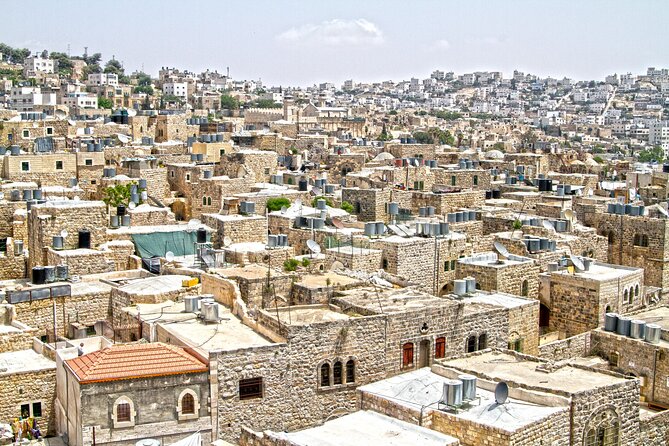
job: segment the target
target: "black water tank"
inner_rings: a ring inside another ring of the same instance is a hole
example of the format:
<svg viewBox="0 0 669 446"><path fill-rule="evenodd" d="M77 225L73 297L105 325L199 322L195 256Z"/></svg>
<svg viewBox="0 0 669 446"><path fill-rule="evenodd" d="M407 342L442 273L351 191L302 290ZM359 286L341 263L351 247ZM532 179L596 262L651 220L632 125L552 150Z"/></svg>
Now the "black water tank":
<svg viewBox="0 0 669 446"><path fill-rule="evenodd" d="M45 268L40 266L37 266L32 268L32 283L36 285L41 285L46 283L46 275Z"/></svg>
<svg viewBox="0 0 669 446"><path fill-rule="evenodd" d="M207 241L207 232L205 229L201 228L197 230L197 243L206 243Z"/></svg>
<svg viewBox="0 0 669 446"><path fill-rule="evenodd" d="M117 207L117 214L118 216L122 216L125 215L126 211L126 209L125 205L120 205L118 206Z"/></svg>
<svg viewBox="0 0 669 446"><path fill-rule="evenodd" d="M298 183L298 190L301 191L307 191L308 189L308 181L305 179L300 179Z"/></svg>
<svg viewBox="0 0 669 446"><path fill-rule="evenodd" d="M663 164L663 172L665 173L669 173L669 164Z"/></svg>
<svg viewBox="0 0 669 446"><path fill-rule="evenodd" d="M491 199L492 197L492 193L493 195L492 191L486 191L485 194L485 198L487 199Z"/></svg>
<svg viewBox="0 0 669 446"><path fill-rule="evenodd" d="M90 249L90 232L87 230L82 230L78 231L78 248Z"/></svg>
<svg viewBox="0 0 669 446"><path fill-rule="evenodd" d="M495 199L500 199L501 197L501 191L499 190L493 190L492 193L492 198Z"/></svg>

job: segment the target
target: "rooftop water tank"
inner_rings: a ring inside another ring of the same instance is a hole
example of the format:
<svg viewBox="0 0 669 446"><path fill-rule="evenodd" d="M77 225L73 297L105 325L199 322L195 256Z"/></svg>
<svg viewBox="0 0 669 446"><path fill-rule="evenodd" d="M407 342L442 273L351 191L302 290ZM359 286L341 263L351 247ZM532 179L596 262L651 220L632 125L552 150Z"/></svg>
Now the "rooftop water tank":
<svg viewBox="0 0 669 446"><path fill-rule="evenodd" d="M653 344L657 344L660 342L661 334L661 326L654 324L647 324L645 332L645 341Z"/></svg>
<svg viewBox="0 0 669 446"><path fill-rule="evenodd" d="M645 339L645 334L646 322L642 320L632 320L630 327L630 337L636 339Z"/></svg>
<svg viewBox="0 0 669 446"><path fill-rule="evenodd" d="M630 334L631 322L630 318L622 316L620 316L619 315L617 324L616 331L619 335L625 336L629 336Z"/></svg>
<svg viewBox="0 0 669 446"><path fill-rule="evenodd" d="M477 384L477 380L476 376L467 374L458 375L458 379L462 382L463 396L463 401L470 401L475 399L476 397Z"/></svg>
<svg viewBox="0 0 669 446"><path fill-rule="evenodd" d="M448 380L444 382L444 393L446 397L446 401L445 401L448 406L460 406L463 401L463 382L459 380Z"/></svg>
<svg viewBox="0 0 669 446"><path fill-rule="evenodd" d="M467 290L467 284L465 280L459 279L457 279L453 281L454 289L454 293L459 296L466 294Z"/></svg>

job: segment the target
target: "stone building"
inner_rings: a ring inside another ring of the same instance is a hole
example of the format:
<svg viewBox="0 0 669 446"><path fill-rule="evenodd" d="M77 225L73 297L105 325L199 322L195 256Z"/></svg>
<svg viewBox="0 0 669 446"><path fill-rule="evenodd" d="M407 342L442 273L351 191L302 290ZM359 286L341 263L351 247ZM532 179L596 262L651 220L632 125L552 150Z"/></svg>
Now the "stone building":
<svg viewBox="0 0 669 446"><path fill-rule="evenodd" d="M217 175L225 175L235 179L249 175L253 182L268 182L271 175L277 174L278 165L276 152L259 150L242 149L234 153L223 156L216 170Z"/></svg>
<svg viewBox="0 0 669 446"><path fill-rule="evenodd" d="M538 298L538 277L540 272L539 267L535 261L529 258L511 255L507 258L501 259L495 252L478 252L472 256L458 259L456 266L456 277L460 279L471 276L477 279L477 284L482 291L498 291L525 297Z"/></svg>
<svg viewBox="0 0 669 446"><path fill-rule="evenodd" d="M41 153L39 154L24 154L13 156L4 156L3 163L2 178L8 180L19 182L28 182L32 181L44 186L49 186L53 185L62 186L68 186L70 179L77 177L77 154L71 153Z"/></svg>
<svg viewBox="0 0 669 446"><path fill-rule="evenodd" d="M159 436L167 442L173 442L199 431L206 442L211 440L210 388L208 362L193 351L161 343L114 345L76 357L76 350L62 357L63 378L58 383L65 389L59 391L59 402L63 407L63 419L58 423L65 429L63 433L71 445L103 444L132 445L145 438Z"/></svg>
<svg viewBox="0 0 669 446"><path fill-rule="evenodd" d="M541 326L550 331L564 332L567 338L602 326L606 312L626 314L652 304L652 294L648 293L644 284L644 269L628 267L597 262L592 262L586 270L578 270L573 267L564 268L539 275L539 298L542 304Z"/></svg>

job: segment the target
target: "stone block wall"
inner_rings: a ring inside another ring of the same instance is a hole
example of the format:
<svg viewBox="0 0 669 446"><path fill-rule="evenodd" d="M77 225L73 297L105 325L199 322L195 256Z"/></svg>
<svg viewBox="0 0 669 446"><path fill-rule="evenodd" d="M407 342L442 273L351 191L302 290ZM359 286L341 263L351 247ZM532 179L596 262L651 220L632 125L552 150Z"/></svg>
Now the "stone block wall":
<svg viewBox="0 0 669 446"><path fill-rule="evenodd" d="M431 160L435 159L436 147L432 144L406 144L390 143L385 146L385 151L389 152L396 158L422 158L426 160Z"/></svg>
<svg viewBox="0 0 669 446"><path fill-rule="evenodd" d="M42 415L39 426L43 435L55 435L55 412L54 405L56 389L56 372L54 367L42 370L7 373L0 373L0 386L3 397L0 403L0 418L8 423L21 416L20 409L21 404L41 401Z"/></svg>
<svg viewBox="0 0 669 446"><path fill-rule="evenodd" d="M103 251L88 249L64 250L55 250L49 247L46 254L47 265L68 265L68 272L70 276L78 275L81 276L89 274L96 274L115 271L115 264L107 258L106 253Z"/></svg>
<svg viewBox="0 0 669 446"><path fill-rule="evenodd" d="M256 215L243 216L241 215L230 215L226 216L218 214L202 214L202 223L216 230L212 236L212 240L216 248L222 244L224 237L229 237L233 243L241 243L254 242L267 243L268 227L268 220L264 217Z"/></svg>
<svg viewBox="0 0 669 446"><path fill-rule="evenodd" d="M590 349L591 339L590 332L586 332L581 334L564 339L543 344L539 346L538 357L552 361L561 361L566 359L582 357L586 356L590 354Z"/></svg>
<svg viewBox="0 0 669 446"><path fill-rule="evenodd" d="M50 154L8 156L4 156L2 177L5 179L18 182L26 182L33 181L43 186L68 186L70 178L75 178L77 173L76 154L72 153L48 153ZM24 162L29 163L29 170L25 171L21 168ZM62 168L58 170L57 165L62 166Z"/></svg>
<svg viewBox="0 0 669 446"><path fill-rule="evenodd" d="M482 169L434 169L435 175L435 185L465 189L486 190L490 190L491 186L491 178L490 171Z"/></svg>
<svg viewBox="0 0 669 446"><path fill-rule="evenodd" d="M391 190L387 189L383 190L379 189L364 189L342 188L342 200L351 204L354 208L354 214L357 215L359 221L382 221L386 222L390 219L386 211L386 204L391 202Z"/></svg>

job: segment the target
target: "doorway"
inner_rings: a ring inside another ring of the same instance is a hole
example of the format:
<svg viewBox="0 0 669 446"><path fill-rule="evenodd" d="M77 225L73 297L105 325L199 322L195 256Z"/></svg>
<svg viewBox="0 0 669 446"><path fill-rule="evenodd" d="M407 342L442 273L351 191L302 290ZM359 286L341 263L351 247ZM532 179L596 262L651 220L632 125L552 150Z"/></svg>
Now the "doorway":
<svg viewBox="0 0 669 446"><path fill-rule="evenodd" d="M424 340L420 342L419 351L419 367L428 367L430 364L430 340Z"/></svg>

